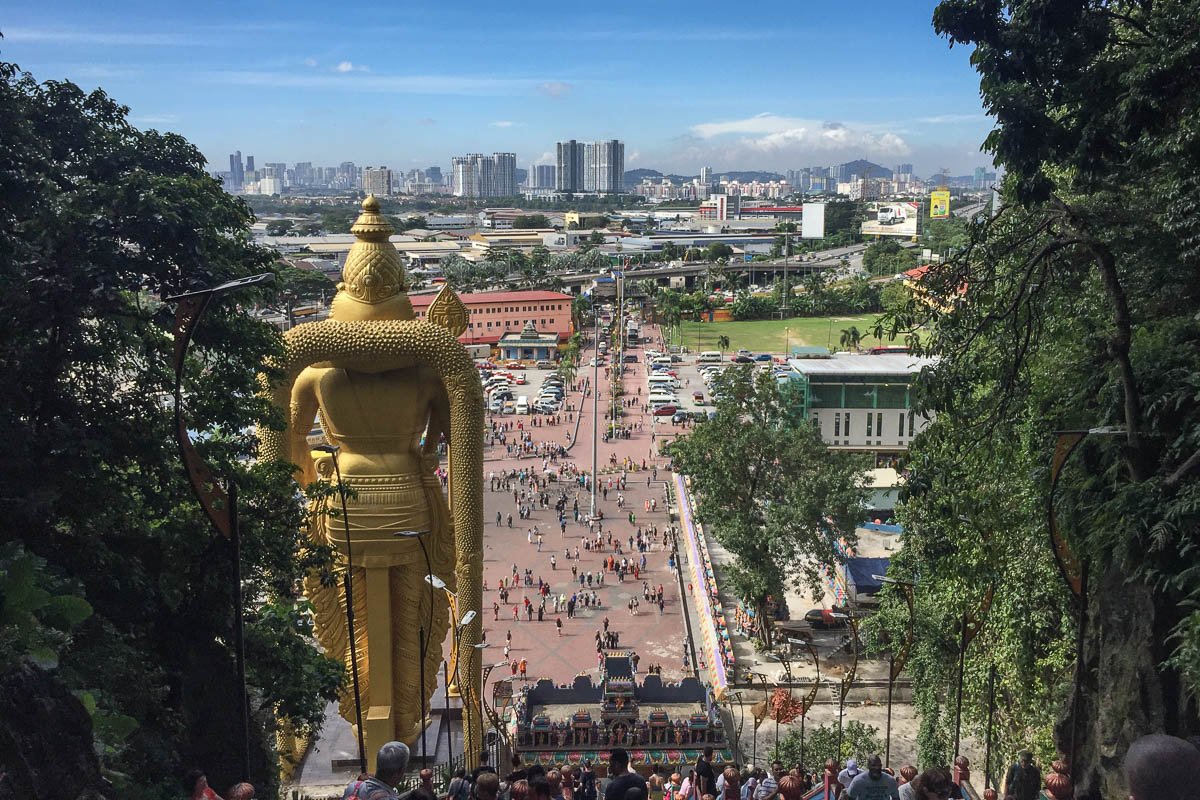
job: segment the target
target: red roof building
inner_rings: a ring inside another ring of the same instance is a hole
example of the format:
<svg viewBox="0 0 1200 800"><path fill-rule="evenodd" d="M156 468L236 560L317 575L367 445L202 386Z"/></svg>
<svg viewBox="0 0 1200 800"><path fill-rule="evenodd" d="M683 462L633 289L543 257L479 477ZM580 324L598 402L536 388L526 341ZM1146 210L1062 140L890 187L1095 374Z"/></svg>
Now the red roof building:
<svg viewBox="0 0 1200 800"><path fill-rule="evenodd" d="M542 290L521 291L500 291L458 294L470 314L469 328L458 339L465 344L496 344L502 335L509 332L519 333L531 322L538 332L559 334L560 340L566 339L573 333L571 315L572 295ZM417 318L423 320L436 294L409 295Z"/></svg>

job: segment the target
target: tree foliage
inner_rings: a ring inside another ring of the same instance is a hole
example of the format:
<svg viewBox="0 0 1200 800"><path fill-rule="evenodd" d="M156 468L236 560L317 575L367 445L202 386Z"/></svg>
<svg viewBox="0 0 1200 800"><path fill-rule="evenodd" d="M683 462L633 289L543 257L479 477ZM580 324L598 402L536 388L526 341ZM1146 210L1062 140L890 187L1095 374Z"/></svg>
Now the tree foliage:
<svg viewBox="0 0 1200 800"><path fill-rule="evenodd" d="M735 557L729 570L735 590L761 613L769 598L781 599L786 588L810 588L816 593L820 584L820 565L836 563L835 541L855 542L855 527L862 522L866 497L864 465L862 458L829 450L816 427L800 417L801 399L789 383L781 388L773 375L744 366L727 369L713 383L713 397L717 398L715 415L675 441L671 449L676 468L689 477L698 501L698 516L709 532Z"/></svg>
<svg viewBox="0 0 1200 800"><path fill-rule="evenodd" d="M838 731L836 723L819 725L806 731L802 760L801 736L799 730L792 730L772 749L770 761L779 760L787 767L800 763L810 770L817 770L831 758L842 764L853 757L861 764L865 764L868 755L883 752L883 742L876 727L864 724L856 720L848 720L843 722L841 749L838 753Z"/></svg>
<svg viewBox="0 0 1200 800"><path fill-rule="evenodd" d="M896 562L921 575L922 595L942 607L942 622L923 631L932 654L954 648L961 605L996 579L996 595L979 652L994 655L1007 702L1016 701L1010 741L1047 741L1052 713L1062 713L1054 744L1065 755L1076 749L1072 770L1078 796L1124 796L1119 757L1132 738L1152 730L1183 733L1196 730L1200 604L1200 402L1195 390L1200 362L1200 133L1193 123L1200 111L1199 2L1085 4L946 0L935 11L934 26L953 42L971 44L985 105L997 121L985 144L1005 169L1004 206L990 219L973 222L966 247L922 279L930 303L914 299L894 315L894 331L931 326L916 346L941 358L923 381L922 408L939 418L914 448L905 510L905 547ZM1088 565L1088 604L1080 610L1056 573L1045 535L1049 467L1057 430L1086 430L1111 425L1115 435L1090 436L1064 471L1056 500L1059 523L1075 555ZM1073 637L1079 618L1085 622L1079 706L1071 712ZM961 547L960 514L993 533L990 545ZM978 728L980 673L968 672L966 715Z"/></svg>
<svg viewBox="0 0 1200 800"><path fill-rule="evenodd" d="M126 120L127 110L99 91L85 93L69 82L38 82L9 64L0 64L0 303L1 416L6 478L0 489L7 517L2 544L18 545L42 563L48 586L65 586L93 609L60 644L57 680L87 696L105 752L106 765L123 798L170 794L183 767L202 763L218 787L228 786L238 773L239 715L234 664L229 548L204 519L180 465L173 427L173 312L159 297L272 269L274 256L250 243L248 208L207 175L200 152L179 136L135 129ZM304 520L288 470L256 462L251 424L270 417L254 389L264 357L279 352L276 334L230 301L214 303L196 336L183 381L190 427L201 433L198 448L219 475L238 481L241 496L242 568L248 600L245 616L253 732L253 780L269 792L277 774L271 735L275 712L303 727L317 725L343 679L341 667L314 650L296 581L310 567L329 564L329 554L308 551L300 531ZM248 290L236 299L247 307L268 297Z"/></svg>

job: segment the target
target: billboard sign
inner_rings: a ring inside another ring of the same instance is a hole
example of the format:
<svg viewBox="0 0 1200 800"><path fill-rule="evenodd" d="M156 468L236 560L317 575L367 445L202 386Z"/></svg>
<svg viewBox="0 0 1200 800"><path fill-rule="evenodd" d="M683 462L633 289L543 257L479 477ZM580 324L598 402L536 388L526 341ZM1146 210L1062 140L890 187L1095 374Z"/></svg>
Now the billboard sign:
<svg viewBox="0 0 1200 800"><path fill-rule="evenodd" d="M825 235L825 203L803 203L802 208L801 239L823 239Z"/></svg>
<svg viewBox="0 0 1200 800"><path fill-rule="evenodd" d="M949 191L932 191L930 202L930 218L949 218L950 195Z"/></svg>
<svg viewBox="0 0 1200 800"><path fill-rule="evenodd" d="M920 217L920 204L916 202L877 202L868 204L867 219L862 223L861 230L862 235L912 237L917 236Z"/></svg>

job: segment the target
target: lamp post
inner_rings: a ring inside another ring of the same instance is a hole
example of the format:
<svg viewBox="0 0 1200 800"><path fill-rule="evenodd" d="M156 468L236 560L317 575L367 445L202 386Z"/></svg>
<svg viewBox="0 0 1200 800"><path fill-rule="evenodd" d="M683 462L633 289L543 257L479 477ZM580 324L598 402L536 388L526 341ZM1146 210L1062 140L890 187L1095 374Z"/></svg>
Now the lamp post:
<svg viewBox="0 0 1200 800"><path fill-rule="evenodd" d="M481 683L478 697L472 696L472 689L468 685L467 692L467 704L463 707L467 715L467 724L464 728L464 733L471 725L472 713L479 718L481 729L483 720L482 699L482 685ZM468 657L467 668L470 675L475 656L478 652L482 658L482 651L491 646L489 642L481 642L473 645L472 650ZM464 619L472 613L468 611L468 615L464 615ZM468 624L469 620L463 624Z"/></svg>
<svg viewBox="0 0 1200 800"><path fill-rule="evenodd" d="M858 622L854 616L844 613L835 612L830 615L836 619L845 619L851 627L852 661L851 665L841 682L839 697L838 740L836 753L840 763L842 749L843 733L844 709L846 698L852 686L856 673L858 654Z"/></svg>
<svg viewBox="0 0 1200 800"><path fill-rule="evenodd" d="M344 486L340 473L338 454L340 447L336 445L325 444L315 446L310 449L329 454L333 462L342 512L347 564L343 574L343 586L346 597L346 612L358 743L360 767L361 772L366 772L365 743L361 711L360 683L356 651L352 573L353 568L348 513Z"/></svg>
<svg viewBox="0 0 1200 800"><path fill-rule="evenodd" d="M788 638L788 642L793 645L804 645L809 650L816 673L814 682L803 704L801 712L801 744L800 761L803 766L805 759L805 727L807 714L816 698L820 681L820 675L818 654L814 643L809 639L802 639Z"/></svg>
<svg viewBox="0 0 1200 800"><path fill-rule="evenodd" d="M589 520L595 520L597 512L598 449L598 428L599 424L597 400L598 386L599 350L599 315L593 299L592 308L594 327L594 356L592 360L593 374L591 383L593 428L591 490Z"/></svg>
<svg viewBox="0 0 1200 800"><path fill-rule="evenodd" d="M452 639L454 656L454 685L458 685L459 677L459 663L461 656L458 652L462 629L471 623L476 618L476 611L469 610L459 619L452 619ZM447 735L447 752L449 761L453 760L449 721L450 713L449 703L451 682L449 677L447 661L444 661L444 701ZM424 580L434 589L440 589L445 593L450 603L450 608L457 612L458 595L450 589L443 579L431 572L424 576Z"/></svg>
<svg viewBox="0 0 1200 800"><path fill-rule="evenodd" d="M889 646L889 675L887 701L887 714L885 755L884 766L890 766L890 740L893 690L895 679L903 669L907 660L913 638L914 612L914 604L913 591L915 584L880 575L871 576L880 582L902 587L908 610L908 621L905 640L899 658Z"/></svg>
<svg viewBox="0 0 1200 800"><path fill-rule="evenodd" d="M242 781L250 781L250 741L249 700L246 688L243 606L240 558L240 539L237 515L237 486L231 479L223 490L207 464L193 448L183 412L182 383L187 351L196 328L214 299L239 289L265 284L274 280L274 273L264 273L227 282L217 286L162 298L166 302L177 301L174 330L174 421L177 442L190 485L208 519L230 544L230 555L233 572L232 591L236 671L240 694L242 740L241 745Z"/></svg>
<svg viewBox="0 0 1200 800"><path fill-rule="evenodd" d="M757 677L762 683L764 694L763 704L769 709L769 698L767 682L767 676L763 673L750 673L752 678ZM751 763L757 765L757 732L762 720L755 714L755 724L753 740Z"/></svg>
<svg viewBox="0 0 1200 800"><path fill-rule="evenodd" d="M433 592L434 586L430 581L429 586L430 590L428 620L428 626L422 625L419 629L419 649L420 653L419 668L420 725L422 762L427 762L426 725L425 664L428 647L427 634L432 635L433 606L434 598ZM419 544L425 560L427 576L432 575L432 568L428 550L422 537L430 531L405 530L394 532L395 536L405 538L415 538Z"/></svg>
<svg viewBox="0 0 1200 800"><path fill-rule="evenodd" d="M742 699L742 691L733 691L727 695L736 701L738 708L738 718L735 741L735 758L740 758L740 748L741 736L744 725L744 705Z"/></svg>

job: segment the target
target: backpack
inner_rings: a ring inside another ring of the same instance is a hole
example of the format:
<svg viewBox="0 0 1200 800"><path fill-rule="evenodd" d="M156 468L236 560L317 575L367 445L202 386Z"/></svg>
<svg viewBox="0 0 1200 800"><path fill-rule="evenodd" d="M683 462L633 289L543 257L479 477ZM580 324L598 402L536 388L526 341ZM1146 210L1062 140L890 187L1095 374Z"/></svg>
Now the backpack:
<svg viewBox="0 0 1200 800"><path fill-rule="evenodd" d="M471 785L467 778L454 777L450 782L447 788L447 797L451 800L468 800L470 795Z"/></svg>

